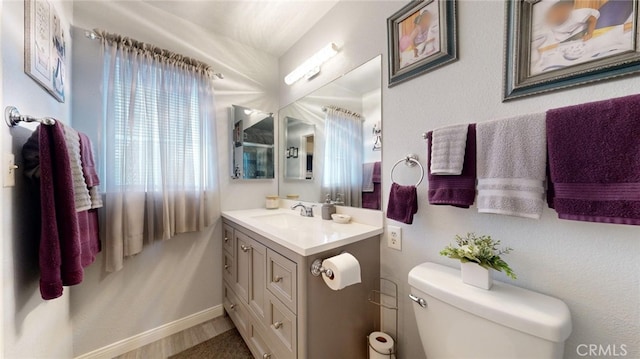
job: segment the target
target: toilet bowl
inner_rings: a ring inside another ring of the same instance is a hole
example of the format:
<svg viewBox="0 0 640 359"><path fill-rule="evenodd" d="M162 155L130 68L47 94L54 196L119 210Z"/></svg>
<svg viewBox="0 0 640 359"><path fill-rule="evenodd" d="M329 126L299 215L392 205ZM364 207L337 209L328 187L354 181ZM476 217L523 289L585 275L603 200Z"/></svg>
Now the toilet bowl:
<svg viewBox="0 0 640 359"><path fill-rule="evenodd" d="M564 343L572 331L569 309L565 303L558 299L500 282L495 282L491 290L481 289L464 284L461 280L459 270L432 263L424 263L413 268L409 274L409 281L414 310L422 343L428 359L441 359L446 358L459 359L472 358L503 359L526 358L536 359L563 358Z"/></svg>

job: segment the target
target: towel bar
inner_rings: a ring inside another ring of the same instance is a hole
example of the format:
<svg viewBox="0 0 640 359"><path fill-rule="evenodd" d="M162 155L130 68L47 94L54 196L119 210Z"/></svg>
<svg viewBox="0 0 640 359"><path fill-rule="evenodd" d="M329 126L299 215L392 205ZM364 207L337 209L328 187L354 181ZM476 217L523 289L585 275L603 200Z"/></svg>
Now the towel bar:
<svg viewBox="0 0 640 359"><path fill-rule="evenodd" d="M17 125L21 122L38 122L42 124L49 125L55 125L55 119L49 117L43 118L36 118L31 116L25 115L21 115L17 108L13 106L7 106L5 109L5 122L9 127L13 127Z"/></svg>

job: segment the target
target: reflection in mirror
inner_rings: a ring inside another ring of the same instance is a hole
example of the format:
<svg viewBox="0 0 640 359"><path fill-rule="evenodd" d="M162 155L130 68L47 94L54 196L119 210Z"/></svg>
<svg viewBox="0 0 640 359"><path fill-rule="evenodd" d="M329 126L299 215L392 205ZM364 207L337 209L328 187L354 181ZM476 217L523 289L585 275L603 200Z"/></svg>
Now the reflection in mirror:
<svg viewBox="0 0 640 359"><path fill-rule="evenodd" d="M327 194L335 204L374 209L380 209L381 180L380 176L381 146L382 133L381 126L381 55L336 80L280 110L279 116L282 140L278 152L283 164L279 177L279 197L298 198L303 201L324 202Z"/></svg>
<svg viewBox="0 0 640 359"><path fill-rule="evenodd" d="M274 117L272 113L268 113L257 110L235 105L232 105L232 122L233 120L231 145L232 165L231 173L233 179L274 179Z"/></svg>
<svg viewBox="0 0 640 359"><path fill-rule="evenodd" d="M285 157L284 164L285 178L293 180L313 180L314 165L315 125L292 117L284 118L285 124L284 128L285 132Z"/></svg>

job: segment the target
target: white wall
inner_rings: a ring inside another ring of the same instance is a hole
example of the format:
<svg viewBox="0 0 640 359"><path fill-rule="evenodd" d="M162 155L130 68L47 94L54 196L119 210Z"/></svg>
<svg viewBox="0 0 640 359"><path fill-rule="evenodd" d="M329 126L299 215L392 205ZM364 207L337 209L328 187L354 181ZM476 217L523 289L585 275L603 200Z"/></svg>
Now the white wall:
<svg viewBox="0 0 640 359"><path fill-rule="evenodd" d="M55 300L46 302L41 299L39 288L38 250L39 236L39 212L34 210L32 203L33 198L21 169L17 169L15 188L1 188L2 218L1 247L2 259L2 302L4 350L0 354L3 358L67 358L72 356L72 332L69 312L70 294L66 288L63 296ZM2 109L9 105L16 106L22 113L38 116L53 116L66 123L70 120L71 97L63 104L59 103L23 72L24 35L24 1L3 1L1 14L2 80ZM3 124L0 128L1 144L1 153L15 153L18 166L22 163L21 149L36 125L23 125L10 129ZM71 2L53 1L53 5L67 27L74 15ZM71 61L68 55L66 67L70 69ZM71 54L71 40L66 51ZM71 72L69 70L67 81L69 85Z"/></svg>
<svg viewBox="0 0 640 359"><path fill-rule="evenodd" d="M257 207L264 206L264 195L278 192L276 180L234 181L230 180L230 106L235 104L270 112L277 111L276 91L277 59L265 53L240 44L235 41L206 31L145 3L137 1L75 1L74 6L74 25L80 29L74 33L77 44L74 60L74 69L78 87L74 93L74 126L97 137L95 122L100 112L100 77L99 42L86 39L81 29L99 28L128 36L197 58L210 64L225 75L225 80L215 80L217 117L218 123L217 129L222 205L223 210ZM222 303L221 254L221 235L219 226L215 229L211 229L199 234L184 235L146 247L142 253L126 261L124 269L112 274L105 272L103 255L86 270L84 283L72 288L71 313L73 324L73 352L76 356Z"/></svg>
<svg viewBox="0 0 640 359"><path fill-rule="evenodd" d="M413 266L428 260L455 267L459 264L438 255L439 250L452 241L455 234L472 231L491 235L516 250L506 258L520 277L514 284L563 299L572 311L574 330L566 345L565 358L577 358L576 346L582 343L609 344L627 344L628 357L640 357L640 260L639 232L638 227L565 221L558 220L554 211L546 210L540 221L499 216L477 214L474 210L427 206L427 185L419 188L420 208L412 226L403 225L403 252L382 248L382 275L394 278L400 286L399 350L403 359L424 357L408 295L407 273ZM458 1L459 61L393 88L387 88L386 18L404 6L405 2L340 2L280 60L280 78L329 41L340 42L342 49L338 56L323 66L321 74L311 82L301 81L292 86L280 85L280 103L285 105L381 53L385 56L383 99L383 160L384 202L388 199L390 166L408 152L420 153L423 165L427 150L420 133L447 124L480 121L563 106L633 94L639 91L637 76L580 87L506 103L501 103L504 1ZM407 172L398 179L413 183L415 173ZM498 280L508 280L502 275L496 275Z"/></svg>

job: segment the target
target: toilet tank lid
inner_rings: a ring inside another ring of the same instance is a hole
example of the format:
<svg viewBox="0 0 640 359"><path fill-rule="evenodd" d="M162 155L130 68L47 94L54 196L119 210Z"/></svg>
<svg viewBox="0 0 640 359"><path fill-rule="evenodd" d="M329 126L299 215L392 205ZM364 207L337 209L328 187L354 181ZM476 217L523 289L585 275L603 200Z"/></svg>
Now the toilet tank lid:
<svg viewBox="0 0 640 359"><path fill-rule="evenodd" d="M486 290L467 285L462 282L459 270L433 263L424 263L413 268L410 272L408 278L410 286L435 298L472 314L508 327L554 342L564 342L572 332L572 327L569 309L563 301L549 296L500 282L495 281L491 290Z"/></svg>

